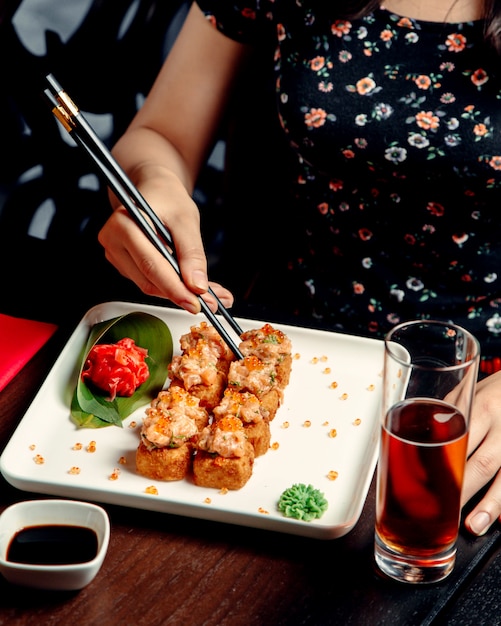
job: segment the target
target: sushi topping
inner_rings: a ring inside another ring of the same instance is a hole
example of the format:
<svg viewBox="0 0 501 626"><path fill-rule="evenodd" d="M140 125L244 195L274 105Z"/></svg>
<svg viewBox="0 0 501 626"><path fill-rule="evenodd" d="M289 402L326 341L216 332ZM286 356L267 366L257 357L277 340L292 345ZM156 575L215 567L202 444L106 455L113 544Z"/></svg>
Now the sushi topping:
<svg viewBox="0 0 501 626"><path fill-rule="evenodd" d="M171 448L176 448L191 440L198 432L196 420L206 416L205 410L199 406L199 400L181 388L172 387L160 392L157 398L153 400L150 407L146 411L146 416L143 421L141 432L141 438L145 446L150 449L166 447Z"/></svg>
<svg viewBox="0 0 501 626"><path fill-rule="evenodd" d="M249 392L238 392L229 388L225 390L224 395L219 405L214 408L213 412L216 419L220 419L226 416L231 416L239 418L244 423L254 423L262 420L263 416L261 412L261 404L257 396Z"/></svg>
<svg viewBox="0 0 501 626"><path fill-rule="evenodd" d="M170 365L170 374L182 380L187 391L192 387L201 384L208 386L212 385L215 381L217 377L217 368L218 352L209 342L204 339L199 339L195 345L191 346L181 355L174 356Z"/></svg>
<svg viewBox="0 0 501 626"><path fill-rule="evenodd" d="M244 456L246 449L245 445L246 438L242 423L240 419L233 417L225 417L214 422L209 426L204 428L201 433L198 442L198 448L208 452L218 454L222 457L240 457Z"/></svg>

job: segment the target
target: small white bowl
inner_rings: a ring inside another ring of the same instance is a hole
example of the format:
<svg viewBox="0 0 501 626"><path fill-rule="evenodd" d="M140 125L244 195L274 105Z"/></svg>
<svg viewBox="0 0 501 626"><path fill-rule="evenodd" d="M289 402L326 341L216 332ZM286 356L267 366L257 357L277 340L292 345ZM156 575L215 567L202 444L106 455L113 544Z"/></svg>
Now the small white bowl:
<svg viewBox="0 0 501 626"><path fill-rule="evenodd" d="M0 516L0 573L11 583L34 588L56 590L79 590L89 584L99 571L106 555L110 536L110 523L107 513L101 507L85 502L66 500L34 500L16 503L4 510ZM15 562L7 559L9 547L17 533L26 528L49 525L78 526L91 529L97 534L97 552L91 560L66 564L38 564Z"/></svg>

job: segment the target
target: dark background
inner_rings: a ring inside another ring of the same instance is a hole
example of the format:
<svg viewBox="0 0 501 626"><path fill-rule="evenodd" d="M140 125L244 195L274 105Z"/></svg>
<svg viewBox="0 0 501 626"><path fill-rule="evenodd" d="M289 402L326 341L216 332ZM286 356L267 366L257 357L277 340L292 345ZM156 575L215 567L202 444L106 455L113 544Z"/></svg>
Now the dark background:
<svg viewBox="0 0 501 626"><path fill-rule="evenodd" d="M106 188L83 153L60 127L43 95L46 74L52 73L84 114L104 143L110 148L122 134L148 92L175 37L191 2L180 0L93 0L88 2L88 12L61 36L67 4L46 0L46 8L29 0L10 0L0 7L0 155L0 262L2 281L0 292L1 312L60 323L76 324L89 307L97 303L113 300L159 303L141 293L130 281L123 279L106 260L96 236L110 212ZM280 191L280 178L288 169L283 157L276 157L281 140L273 114L271 69L261 57L255 59L241 79L222 126L212 154L199 179L195 195L201 211L203 233L210 265L210 277L226 285L236 294L235 315L272 320L278 316L272 309L288 293L278 272L278 260L286 240L286 220L281 214L288 207ZM25 39L32 32L33 44Z"/></svg>

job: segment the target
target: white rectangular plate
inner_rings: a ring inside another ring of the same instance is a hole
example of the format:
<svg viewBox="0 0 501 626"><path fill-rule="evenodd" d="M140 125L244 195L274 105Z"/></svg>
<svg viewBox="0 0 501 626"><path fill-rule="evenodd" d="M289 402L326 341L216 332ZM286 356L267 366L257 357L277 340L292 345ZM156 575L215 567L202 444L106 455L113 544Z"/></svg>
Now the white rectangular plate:
<svg viewBox="0 0 501 626"><path fill-rule="evenodd" d="M169 308L110 301L89 310L70 338L0 458L0 470L8 482L21 490L126 506L277 531L321 539L340 538L352 529L361 514L377 461L379 411L383 349L381 341L290 326L276 325L291 338L295 358L284 401L271 425L272 445L266 454L256 459L252 477L241 490L227 492L195 486L188 478L177 482L156 482L136 474L135 456L144 409L139 409L126 420L123 428L79 429L70 421L70 401L77 380L80 354L93 324L134 311L144 311L163 319L171 330L175 352L179 353L179 337L204 318ZM325 494L329 507L320 519L308 522L287 518L276 509L281 492L296 483L310 484ZM239 319L243 330L262 326L263 322ZM145 492L148 486L157 487L158 496ZM86 450L92 440L96 442L94 453ZM75 466L80 473L70 473ZM118 478L112 478L118 468Z"/></svg>

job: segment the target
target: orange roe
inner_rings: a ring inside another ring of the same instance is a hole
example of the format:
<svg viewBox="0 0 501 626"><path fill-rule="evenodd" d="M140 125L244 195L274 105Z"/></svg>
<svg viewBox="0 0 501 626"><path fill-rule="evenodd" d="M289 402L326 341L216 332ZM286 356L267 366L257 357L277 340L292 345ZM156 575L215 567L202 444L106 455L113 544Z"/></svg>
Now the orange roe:
<svg viewBox="0 0 501 626"><path fill-rule="evenodd" d="M275 337L278 343L282 343L284 340L285 336L283 332L279 330L275 329L269 324L267 323L262 327L262 331L265 336L271 336Z"/></svg>
<svg viewBox="0 0 501 626"><path fill-rule="evenodd" d="M251 356L246 356L244 359L244 363L247 369L250 371L261 369L265 366L264 365L262 361L257 357L253 355L249 355Z"/></svg>
<svg viewBox="0 0 501 626"><path fill-rule="evenodd" d="M203 348L208 345L208 342L204 339L199 339L195 345L195 346L188 350L187 352L189 356L201 358L203 355Z"/></svg>
<svg viewBox="0 0 501 626"><path fill-rule="evenodd" d="M183 401L189 406L193 407L199 405L199 399L192 394L188 393L186 390L181 387L170 387L169 390L171 394L173 402L176 403Z"/></svg>
<svg viewBox="0 0 501 626"><path fill-rule="evenodd" d="M217 421L217 428L223 431L230 432L236 432L243 429L242 423L240 419L233 416L227 416Z"/></svg>
<svg viewBox="0 0 501 626"><path fill-rule="evenodd" d="M224 393L225 398L227 398L231 404L229 405L228 412L231 413L238 413L239 409L244 403L244 396L240 393L234 390L227 388Z"/></svg>

